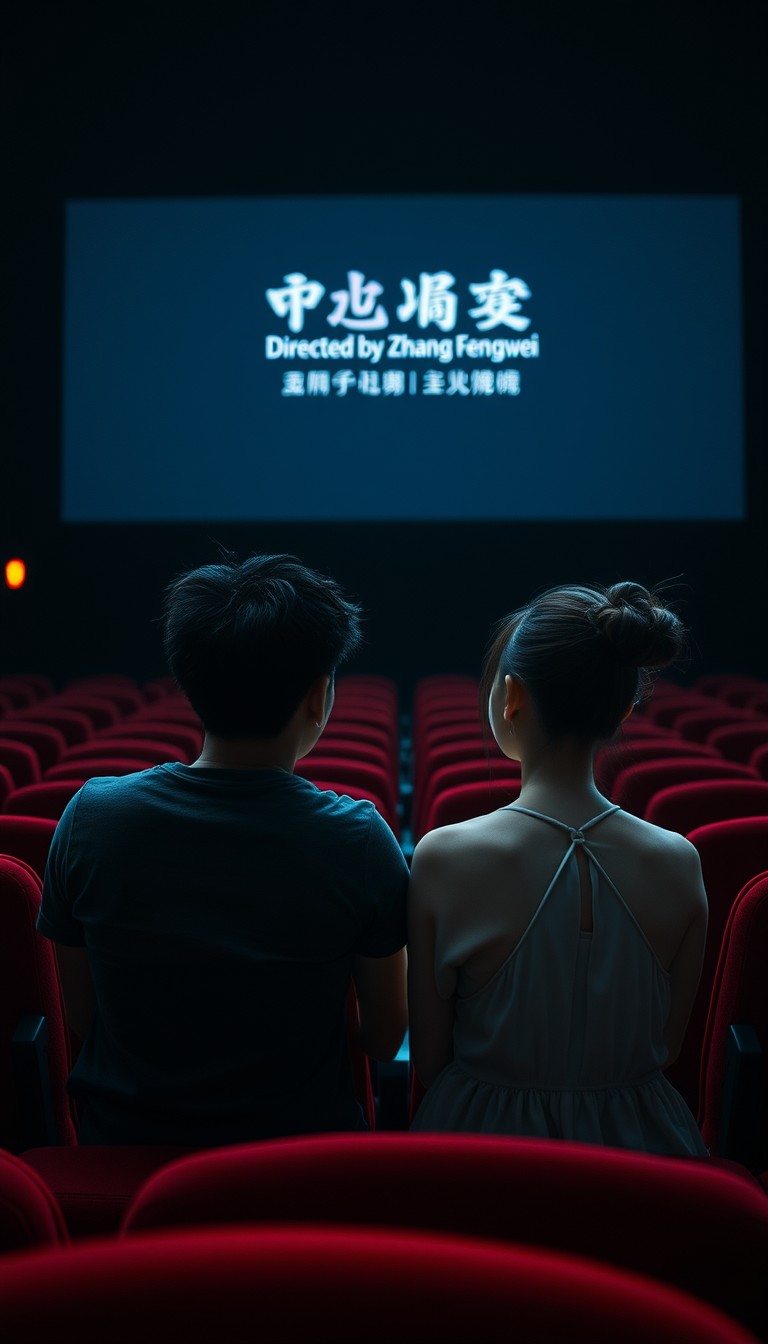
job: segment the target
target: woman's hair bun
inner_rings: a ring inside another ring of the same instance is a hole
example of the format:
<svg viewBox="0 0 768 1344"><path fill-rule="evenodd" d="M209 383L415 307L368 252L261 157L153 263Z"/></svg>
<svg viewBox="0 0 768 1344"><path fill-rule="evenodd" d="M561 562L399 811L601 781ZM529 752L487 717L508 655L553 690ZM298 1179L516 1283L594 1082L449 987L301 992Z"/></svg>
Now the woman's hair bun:
<svg viewBox="0 0 768 1344"><path fill-rule="evenodd" d="M680 619L649 590L634 582L621 582L607 589L603 598L587 611L589 621L612 648L618 660L640 668L662 668L675 661L683 651L685 632Z"/></svg>

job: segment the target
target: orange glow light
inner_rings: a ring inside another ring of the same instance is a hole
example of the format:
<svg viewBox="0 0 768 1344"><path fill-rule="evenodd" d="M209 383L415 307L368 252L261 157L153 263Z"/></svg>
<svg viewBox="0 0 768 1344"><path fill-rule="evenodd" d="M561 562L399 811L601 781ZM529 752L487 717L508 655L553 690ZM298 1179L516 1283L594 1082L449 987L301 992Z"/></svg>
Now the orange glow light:
<svg viewBox="0 0 768 1344"><path fill-rule="evenodd" d="M26 575L26 567L24 562L17 558L9 560L5 566L5 577L7 586L12 589L18 589L22 587L25 581Z"/></svg>

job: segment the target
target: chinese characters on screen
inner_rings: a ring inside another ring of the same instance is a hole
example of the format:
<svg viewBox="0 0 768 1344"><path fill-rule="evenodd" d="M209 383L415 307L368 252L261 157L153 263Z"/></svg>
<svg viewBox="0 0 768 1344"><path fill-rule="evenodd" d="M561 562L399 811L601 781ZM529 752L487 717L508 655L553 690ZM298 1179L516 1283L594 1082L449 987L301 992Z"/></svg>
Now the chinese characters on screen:
<svg viewBox="0 0 768 1344"><path fill-rule="evenodd" d="M442 335L415 335L391 328L384 286L358 270L347 271L347 288L331 291L326 319L328 326L345 334L302 337L306 314L318 310L327 288L301 271L284 275L284 286L266 290L266 299L275 316L285 320L291 336L270 333L265 341L266 360L279 360L348 363L355 360L363 367L292 369L283 372L281 394L285 397L345 397L352 393L368 397L437 396L475 397L518 396L522 388L519 368L497 366L520 359L538 359L540 351L539 334L528 331L532 320L523 310L523 302L532 298L527 282L500 269L491 269L488 279L467 285L475 304L466 311L476 330L472 333L455 331L459 316L459 296L455 289L456 277L448 271L421 272L417 283L406 277L399 282L403 297L394 310L400 323L414 322L421 333L435 327ZM436 362L444 367L422 369L391 367L390 361L412 362L416 360ZM477 360L484 360L497 367L477 367ZM469 369L457 365L461 360L470 361ZM385 360L389 366L377 368Z"/></svg>

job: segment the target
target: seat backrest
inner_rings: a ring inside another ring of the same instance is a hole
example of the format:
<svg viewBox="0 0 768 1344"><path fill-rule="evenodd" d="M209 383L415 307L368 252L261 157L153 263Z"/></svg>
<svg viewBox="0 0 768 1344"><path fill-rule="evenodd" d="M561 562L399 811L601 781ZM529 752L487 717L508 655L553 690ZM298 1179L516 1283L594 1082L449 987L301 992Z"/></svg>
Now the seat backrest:
<svg viewBox="0 0 768 1344"><path fill-rule="evenodd" d="M699 827L688 833L687 838L699 852L709 908L709 921L702 973L680 1055L677 1060L666 1072L668 1079L683 1095L695 1114L698 1109L701 1055L715 972L729 915L741 888L756 875L768 869L768 817L728 819Z"/></svg>
<svg viewBox="0 0 768 1344"><path fill-rule="evenodd" d="M123 712L113 703L105 698L75 691L61 692L50 702L51 706L73 710L86 716L90 721L94 731L116 725L123 718Z"/></svg>
<svg viewBox="0 0 768 1344"><path fill-rule="evenodd" d="M654 695L650 702L643 708L643 717L665 728L674 728L676 720L683 714L693 710L710 708L713 703L712 697L690 690L678 690L662 696Z"/></svg>
<svg viewBox="0 0 768 1344"><path fill-rule="evenodd" d="M11 793L15 791L15 783L12 776L5 766L0 764L0 810L2 810L3 805Z"/></svg>
<svg viewBox="0 0 768 1344"><path fill-rule="evenodd" d="M612 790L613 800L625 810L639 817L644 817L651 798L662 788L695 781L736 779L743 780L756 780L757 776L751 767L705 755L673 756L637 762L622 769L614 779Z"/></svg>
<svg viewBox="0 0 768 1344"><path fill-rule="evenodd" d="M124 738L111 738L103 742L95 739L65 749L59 766L84 759L91 760L106 759L118 757L142 760L147 765L182 760L181 750L176 744L158 739L143 739L137 736ZM50 777L46 771L46 778Z"/></svg>
<svg viewBox="0 0 768 1344"><path fill-rule="evenodd" d="M32 868L42 881L52 838L55 831L57 822L52 818L0 814L0 853L22 860Z"/></svg>
<svg viewBox="0 0 768 1344"><path fill-rule="evenodd" d="M423 818L423 834L437 828L461 822L492 812L512 802L519 796L522 781L509 778L479 781L455 786L447 789L437 795Z"/></svg>
<svg viewBox="0 0 768 1344"><path fill-rule="evenodd" d="M723 704L715 704L709 709L695 709L680 716L674 723L675 732L687 740L699 742L706 742L710 733L717 728L752 720L753 716L747 711Z"/></svg>
<svg viewBox="0 0 768 1344"><path fill-rule="evenodd" d="M19 1157L0 1149L0 1254L47 1246L64 1246L70 1241L62 1209L45 1181Z"/></svg>
<svg viewBox="0 0 768 1344"><path fill-rule="evenodd" d="M675 830L684 835L699 826L718 821L739 817L768 816L768 781L728 779L716 779L682 783L659 791L653 795L645 811L645 819L666 829Z"/></svg>
<svg viewBox="0 0 768 1344"><path fill-rule="evenodd" d="M114 736L125 742L135 737L148 741L157 740L174 744L185 752L184 759L190 763L199 755L203 741L202 729L187 724L168 722L161 720L146 720L142 718L123 722L116 728L102 731L91 740L95 743L109 743Z"/></svg>
<svg viewBox="0 0 768 1344"><path fill-rule="evenodd" d="M73 709L46 704L36 704L22 711L18 716L20 720L56 727L65 739L68 745L87 740L94 732L92 720L86 715Z"/></svg>
<svg viewBox="0 0 768 1344"><path fill-rule="evenodd" d="M2 736L2 724L0 724L0 762L11 774L17 788L40 782L41 778L41 772L39 760L36 752L32 746L23 742Z"/></svg>
<svg viewBox="0 0 768 1344"><path fill-rule="evenodd" d="M30 1144L26 1131L19 1081L13 1058L13 1038L21 1018L44 1017L47 1026L48 1044L48 1072L54 1120L60 1144L76 1143L76 1132L66 1086L71 1059L63 1002L54 948L50 941L37 932L36 921L40 905L42 886L40 879L30 866L16 859L0 854L0 1146L16 1152Z"/></svg>
<svg viewBox="0 0 768 1344"><path fill-rule="evenodd" d="M259 1143L190 1155L151 1175L129 1205L121 1229L125 1237L174 1226L275 1223L364 1224L401 1229L427 1229L581 1255L667 1282L705 1299L752 1325L768 1322L768 1281L763 1270L768 1248L768 1202L757 1183L694 1159L676 1159L570 1142L468 1134L379 1134L318 1136Z"/></svg>
<svg viewBox="0 0 768 1344"><path fill-rule="evenodd" d="M756 748L768 742L768 718L758 722L720 726L709 733L707 743L715 748L727 759L748 763Z"/></svg>
<svg viewBox="0 0 768 1344"><path fill-rule="evenodd" d="M392 777L395 787L397 778L391 752L372 742L355 738L351 728L346 735L343 731L330 732L326 730L316 748L323 756L362 761L368 761L386 770ZM304 760L311 759L311 752L309 757L300 758Z"/></svg>
<svg viewBox="0 0 768 1344"><path fill-rule="evenodd" d="M42 782L54 782L71 778L74 773L86 779L97 776L123 775L142 771L148 768L149 764L138 752L130 758L124 754L103 757L84 757L71 761L64 761L46 771Z"/></svg>
<svg viewBox="0 0 768 1344"><path fill-rule="evenodd" d="M312 781L318 789L350 797L354 800L370 801L389 826L395 836L399 839L400 833L400 824L398 816L384 800L376 795L372 789L347 783L340 783L313 777Z"/></svg>
<svg viewBox="0 0 768 1344"><path fill-rule="evenodd" d="M703 756L713 759L721 759L714 749L703 744L694 744L679 738L667 735L656 738L647 737L621 740L599 748L595 756L595 777L599 787L611 797L616 777L623 768L645 761L658 760L686 756Z"/></svg>
<svg viewBox="0 0 768 1344"><path fill-rule="evenodd" d="M294 773L310 780L321 779L331 781L338 787L338 791L343 792L345 784L353 784L360 788L371 788L376 795L384 800L390 810L395 813L397 806L397 793L390 772L382 767L364 760L357 761L324 754L317 750L296 764Z"/></svg>
<svg viewBox="0 0 768 1344"><path fill-rule="evenodd" d="M414 808L412 818L412 828L415 838L422 833L422 819L436 797L446 789L457 785L477 782L499 780L519 780L521 776L521 768L519 762L498 758L490 760L473 758L466 761L453 762L438 769L430 771L429 776L424 780L420 798L414 798Z"/></svg>
<svg viewBox="0 0 768 1344"><path fill-rule="evenodd" d="M144 696L128 678L94 678L71 683L61 692L61 698L66 698L72 693L75 697L85 694L91 700L102 699L114 706L121 718L128 714L133 714L140 710L145 703Z"/></svg>
<svg viewBox="0 0 768 1344"><path fill-rule="evenodd" d="M7 796L0 810L4 814L51 818L58 820L67 804L86 780L82 777L44 782L16 790Z"/></svg>
<svg viewBox="0 0 768 1344"><path fill-rule="evenodd" d="M491 736L487 742L475 734L456 739L440 742L419 753L414 751L412 766L412 812L414 818L418 817L422 828L424 819L424 797L435 774L444 767L470 761L483 763L487 770L492 762L507 762Z"/></svg>
<svg viewBox="0 0 768 1344"><path fill-rule="evenodd" d="M525 1246L494 1245L438 1233L354 1227L278 1226L271 1227L187 1229L96 1241L0 1260L0 1313L10 1339L76 1338L79 1344L127 1344L147 1332L148 1322L171 1321L178 1336L195 1343L210 1340L212 1331L223 1340L269 1339L308 1340L350 1338L360 1331L369 1344L389 1344L397 1337L418 1338L434 1330L451 1340L493 1332L540 1344L617 1344L681 1344L755 1344L755 1335L708 1303L663 1284L597 1262Z"/></svg>
<svg viewBox="0 0 768 1344"><path fill-rule="evenodd" d="M766 968L768 964L768 870L744 885L733 905L723 935L711 996L703 1043L700 1088L700 1121L704 1140L715 1154L719 1151L728 1036L731 1025L748 1024L755 1028L762 1051L763 1099L768 1101L768 995L766 991ZM762 1119L757 1166L768 1171L768 1114L755 1117L756 1125Z"/></svg>
<svg viewBox="0 0 768 1344"><path fill-rule="evenodd" d="M705 694L719 697L730 689L739 688L753 688L760 683L752 674L737 672L713 672L702 674L695 679L694 689Z"/></svg>
<svg viewBox="0 0 768 1344"><path fill-rule="evenodd" d="M25 743L33 748L37 756L41 771L58 762L67 745L66 740L59 730L48 725L30 723L19 719L0 721L0 734L3 738Z"/></svg>

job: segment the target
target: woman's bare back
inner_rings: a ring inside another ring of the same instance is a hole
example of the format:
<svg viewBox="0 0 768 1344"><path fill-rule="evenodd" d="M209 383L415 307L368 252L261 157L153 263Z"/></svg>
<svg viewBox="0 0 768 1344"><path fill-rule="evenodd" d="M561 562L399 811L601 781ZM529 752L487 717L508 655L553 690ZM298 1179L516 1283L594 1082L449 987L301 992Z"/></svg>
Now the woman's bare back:
<svg viewBox="0 0 768 1344"><path fill-rule="evenodd" d="M578 829L612 806L606 801L591 815L542 813L564 824L561 828L526 812L517 804L433 834L444 856L447 882L441 907L441 942L449 960L476 989L488 981L514 950L527 930L572 842L567 827ZM682 836L660 829L620 810L605 816L585 833L585 842L619 893L664 969L669 971L694 915L701 892L696 880L698 859L692 846ZM592 933L592 884L587 856L579 844L576 851L581 881L580 930Z"/></svg>

